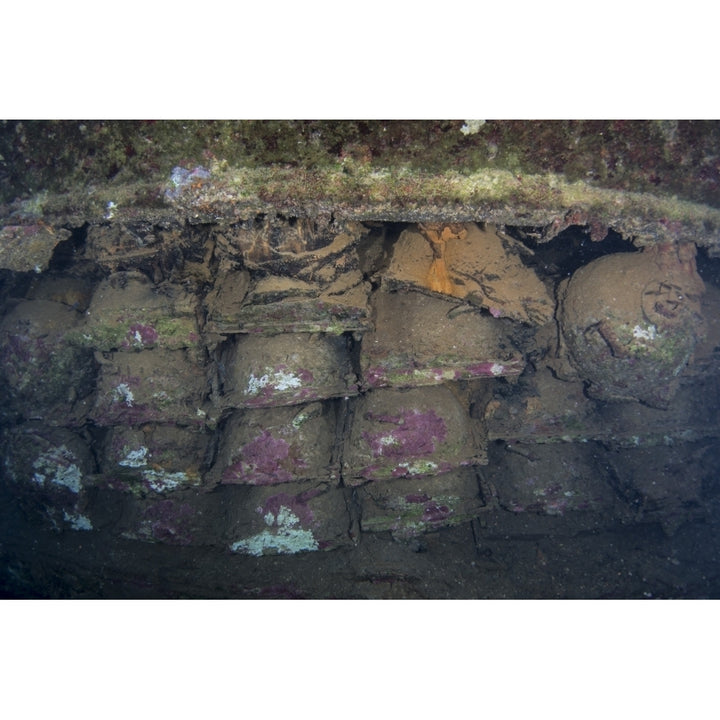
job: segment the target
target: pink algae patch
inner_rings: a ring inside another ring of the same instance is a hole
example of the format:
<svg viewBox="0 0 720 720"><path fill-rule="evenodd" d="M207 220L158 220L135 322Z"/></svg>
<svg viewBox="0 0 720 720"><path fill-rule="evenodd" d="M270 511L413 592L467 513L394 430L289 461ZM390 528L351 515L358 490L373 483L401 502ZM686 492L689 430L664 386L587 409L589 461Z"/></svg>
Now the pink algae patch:
<svg viewBox="0 0 720 720"><path fill-rule="evenodd" d="M402 410L400 415L374 417L368 418L377 422L390 425L387 430L379 432L364 432L363 437L370 447L374 456L380 456L392 458L409 458L429 455L435 452L436 446L446 440L447 432L444 420L433 410L422 412L415 410L408 412Z"/></svg>
<svg viewBox="0 0 720 720"><path fill-rule="evenodd" d="M290 456L290 446L283 438L275 438L269 430L265 430L241 449L239 456L223 473L222 480L226 483L241 483L255 485L266 485L293 481L293 475L283 466Z"/></svg>
<svg viewBox="0 0 720 720"><path fill-rule="evenodd" d="M158 342L158 332L150 325L146 325L139 323L132 323L129 328L123 343L123 347L134 347L138 348L142 347L151 346Z"/></svg>

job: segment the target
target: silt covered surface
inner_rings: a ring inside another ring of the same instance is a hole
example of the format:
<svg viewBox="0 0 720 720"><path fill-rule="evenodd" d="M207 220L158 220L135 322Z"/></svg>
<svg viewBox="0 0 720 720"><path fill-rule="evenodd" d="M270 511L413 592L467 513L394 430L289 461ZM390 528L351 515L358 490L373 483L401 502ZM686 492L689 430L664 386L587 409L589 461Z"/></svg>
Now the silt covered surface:
<svg viewBox="0 0 720 720"><path fill-rule="evenodd" d="M718 405L720 262L716 258L711 173L714 123L308 122L255 123L6 123L2 126L3 228L1 251L0 389L7 400L0 414L3 593L16 597L695 597L719 594L716 555Z"/></svg>

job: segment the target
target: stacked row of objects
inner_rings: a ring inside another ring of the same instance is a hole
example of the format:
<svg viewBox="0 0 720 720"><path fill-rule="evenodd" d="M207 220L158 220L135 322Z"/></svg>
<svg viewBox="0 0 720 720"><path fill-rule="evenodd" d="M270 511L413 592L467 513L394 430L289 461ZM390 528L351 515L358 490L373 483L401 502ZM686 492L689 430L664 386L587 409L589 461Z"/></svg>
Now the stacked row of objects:
<svg viewBox="0 0 720 720"><path fill-rule="evenodd" d="M593 283L561 289L557 305L554 284L529 267L527 247L490 227L442 223L403 227L393 238L387 225L259 217L223 225L167 226L106 224L88 227L85 243L69 266L39 274L7 306L0 328L4 478L30 518L55 530L94 531L129 540L211 546L251 555L331 549L358 542L362 533L390 531L399 539L501 513L551 516L591 512L597 517L658 517L669 527L687 517L702 485L705 441L717 435L718 419L696 395L677 393L682 358L693 348L703 368L713 370L714 327L706 332L705 355L692 333L678 338L676 328L694 325L653 290L651 307L660 319L635 321L631 308L612 325L591 318L578 298L591 298ZM678 442L697 442L697 471L679 486L674 474L640 456ZM686 259L680 258L677 273L696 282ZM666 278L673 268L665 253L659 263ZM718 302L710 292L703 303Z"/></svg>

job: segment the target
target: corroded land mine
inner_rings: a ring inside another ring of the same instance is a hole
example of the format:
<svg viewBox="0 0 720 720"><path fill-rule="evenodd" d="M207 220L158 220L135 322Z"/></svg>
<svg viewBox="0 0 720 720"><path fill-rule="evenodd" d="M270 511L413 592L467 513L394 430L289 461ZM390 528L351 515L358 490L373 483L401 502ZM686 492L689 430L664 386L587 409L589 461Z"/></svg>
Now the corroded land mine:
<svg viewBox="0 0 720 720"><path fill-rule="evenodd" d="M720 129L715 122L290 122L215 123L1 123L0 128L0 453L0 506L2 517L0 591L12 597L689 597L720 595L717 555L720 325Z"/></svg>

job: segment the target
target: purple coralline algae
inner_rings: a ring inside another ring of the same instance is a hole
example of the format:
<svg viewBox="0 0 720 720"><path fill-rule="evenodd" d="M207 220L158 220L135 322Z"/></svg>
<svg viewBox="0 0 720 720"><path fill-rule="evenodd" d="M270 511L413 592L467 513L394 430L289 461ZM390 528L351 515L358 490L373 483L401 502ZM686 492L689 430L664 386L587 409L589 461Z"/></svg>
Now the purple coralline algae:
<svg viewBox="0 0 720 720"><path fill-rule="evenodd" d="M112 425L124 423L134 425L144 422L156 420L154 409L137 401L136 395L139 391L143 380L137 376L127 376L121 375L105 396L98 397L96 407L93 412L95 421L102 425Z"/></svg>
<svg viewBox="0 0 720 720"><path fill-rule="evenodd" d="M415 410L408 412L403 410L400 415L392 416L373 417L367 418L375 421L389 424L395 426L384 432L371 433L367 431L363 432L363 437L370 447L375 457L381 456L392 458L413 458L431 454L435 451L437 443L441 443L445 441L447 434L444 420L433 410L422 412Z"/></svg>
<svg viewBox="0 0 720 720"><path fill-rule="evenodd" d="M440 504L425 493L419 494L410 494L405 496L405 502L409 505L422 505L422 516L419 518L422 523L441 523L448 518L452 516L453 512L448 505Z"/></svg>
<svg viewBox="0 0 720 720"><path fill-rule="evenodd" d="M322 492L320 489L315 488L296 495L291 495L287 493L279 493L268 498L258 510L264 517L269 513L278 516L282 507L287 507L298 520L303 527L310 527L314 520L314 515L307 503Z"/></svg>
<svg viewBox="0 0 720 720"><path fill-rule="evenodd" d="M405 496L405 502L413 504L422 503L431 500L430 496L425 493L413 493Z"/></svg>
<svg viewBox="0 0 720 720"><path fill-rule="evenodd" d="M423 523L440 523L448 518L452 515L452 511L447 505L439 505L433 501L425 503L421 520Z"/></svg>
<svg viewBox="0 0 720 720"><path fill-rule="evenodd" d="M361 524L363 529L372 532L390 530L396 538L411 538L428 531L461 523L478 514L481 505L474 473L463 473L450 476L442 476L422 481L410 479L397 481L395 485L368 487L359 492L365 501Z"/></svg>
<svg viewBox="0 0 720 720"><path fill-rule="evenodd" d="M222 478L224 483L242 483L254 485L266 485L293 481L293 474L285 467L296 468L306 467L306 463L302 459L293 457L292 449L288 442L281 438L275 438L269 430L265 430L241 449L239 456L224 472Z"/></svg>
<svg viewBox="0 0 720 720"><path fill-rule="evenodd" d="M129 328L122 346L140 349L153 346L157 343L159 337L157 331L150 325L146 325L139 323L132 323Z"/></svg>

